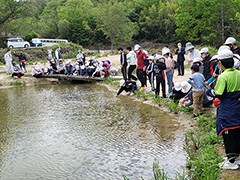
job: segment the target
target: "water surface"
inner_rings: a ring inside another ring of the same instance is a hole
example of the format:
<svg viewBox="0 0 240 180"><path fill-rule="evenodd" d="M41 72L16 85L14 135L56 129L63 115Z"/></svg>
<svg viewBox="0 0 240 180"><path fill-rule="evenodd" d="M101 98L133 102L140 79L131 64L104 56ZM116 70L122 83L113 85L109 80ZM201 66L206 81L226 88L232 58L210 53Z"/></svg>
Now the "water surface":
<svg viewBox="0 0 240 180"><path fill-rule="evenodd" d="M135 101L131 98L122 96L115 99L113 94L103 87L93 85L82 84L80 85L47 86L39 87L30 87L7 89L0 90L0 179L5 180L59 179L84 180L99 180L103 179L114 180L122 179L123 174L132 180L144 178L146 180L153 179L152 165L155 158L159 159L159 166L167 171L169 175L173 177L176 172L181 173L186 160L185 153L183 149L183 136L176 119L155 107L149 105L145 105Z"/></svg>

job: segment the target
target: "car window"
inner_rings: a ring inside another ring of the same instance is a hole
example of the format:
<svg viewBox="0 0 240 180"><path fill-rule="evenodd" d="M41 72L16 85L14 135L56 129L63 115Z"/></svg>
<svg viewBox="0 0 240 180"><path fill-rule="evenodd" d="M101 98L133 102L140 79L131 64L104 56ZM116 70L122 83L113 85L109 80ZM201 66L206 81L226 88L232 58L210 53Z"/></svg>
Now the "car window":
<svg viewBox="0 0 240 180"><path fill-rule="evenodd" d="M18 39L18 42L24 42L24 40L22 39Z"/></svg>

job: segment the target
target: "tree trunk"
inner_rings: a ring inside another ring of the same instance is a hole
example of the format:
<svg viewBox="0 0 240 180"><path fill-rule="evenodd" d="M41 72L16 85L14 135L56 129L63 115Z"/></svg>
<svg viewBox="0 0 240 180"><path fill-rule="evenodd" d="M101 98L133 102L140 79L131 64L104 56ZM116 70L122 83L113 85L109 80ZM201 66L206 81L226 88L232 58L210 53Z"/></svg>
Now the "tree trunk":
<svg viewBox="0 0 240 180"><path fill-rule="evenodd" d="M114 39L114 35L111 35L111 52L113 55L113 51Z"/></svg>
<svg viewBox="0 0 240 180"><path fill-rule="evenodd" d="M223 43L225 39L224 34L224 15L223 4L223 0L221 0L221 38Z"/></svg>

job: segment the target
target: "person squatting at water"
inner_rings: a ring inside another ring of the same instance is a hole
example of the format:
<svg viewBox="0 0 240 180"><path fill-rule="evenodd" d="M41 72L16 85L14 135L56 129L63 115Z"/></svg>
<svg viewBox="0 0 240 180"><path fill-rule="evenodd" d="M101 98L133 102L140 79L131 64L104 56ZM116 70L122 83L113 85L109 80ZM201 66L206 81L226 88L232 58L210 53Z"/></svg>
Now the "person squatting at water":
<svg viewBox="0 0 240 180"><path fill-rule="evenodd" d="M38 78L40 78L43 73L42 69L40 69L40 68L36 63L34 67L32 70L32 76Z"/></svg>
<svg viewBox="0 0 240 180"><path fill-rule="evenodd" d="M154 74L156 78L156 84L155 97L159 96L160 88L160 84L161 82L162 90L162 97L165 98L166 98L165 81L164 69L165 71L166 69L165 61L163 56L157 56L156 59L156 63L154 63Z"/></svg>
<svg viewBox="0 0 240 180"><path fill-rule="evenodd" d="M126 82L127 78L127 57L125 52L124 52L122 47L120 47L119 46L118 51L120 55L120 58L121 70L123 77Z"/></svg>
<svg viewBox="0 0 240 180"><path fill-rule="evenodd" d="M169 98L174 100L175 103L182 98L187 95L187 94L191 88L191 85L185 81L184 81L181 83L178 82L174 83L173 93L170 97L169 95Z"/></svg>
<svg viewBox="0 0 240 180"><path fill-rule="evenodd" d="M124 90L127 92L127 95L134 95L134 92L137 88L136 82L135 81L131 81L127 80L128 81L122 80L120 82L120 88L116 96L114 97L118 97Z"/></svg>
<svg viewBox="0 0 240 180"><path fill-rule="evenodd" d="M13 70L12 77L10 78L14 78L14 76L18 76L16 77L20 78L22 78L20 77L24 75L21 70L20 66L18 66L16 62L13 62Z"/></svg>

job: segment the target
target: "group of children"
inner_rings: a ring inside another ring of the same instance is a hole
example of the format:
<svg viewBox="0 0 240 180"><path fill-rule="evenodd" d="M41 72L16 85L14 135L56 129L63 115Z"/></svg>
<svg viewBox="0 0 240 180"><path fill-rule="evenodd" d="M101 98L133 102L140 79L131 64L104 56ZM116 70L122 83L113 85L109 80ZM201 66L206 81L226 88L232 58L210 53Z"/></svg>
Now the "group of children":
<svg viewBox="0 0 240 180"><path fill-rule="evenodd" d="M192 104L194 109L192 118L198 118L198 116L202 115L202 107L211 105L213 102L217 109L216 124L218 136L222 135L224 140L225 151L228 159L224 163L222 166L223 169L238 169L240 164L240 110L240 67L239 69L240 61L240 49L236 44L236 40L231 37L226 40L224 45L219 48L217 55L211 57L208 52L208 48L203 48L200 53L193 53L191 64L191 70L192 74L186 82L171 84L171 81L167 81L169 86L174 85L173 91L170 95L170 98L173 98L175 102L179 101L179 106L188 106ZM163 56L157 55L155 57L151 56L145 59L150 61L147 67L147 71L152 90L155 90L155 95L159 96L159 86L162 85L163 97L166 97L165 92L165 75L164 71L173 68L167 62L169 54L166 55L164 51ZM124 90L131 93L136 89L136 82L122 80L120 83L121 88L118 92L117 96ZM194 47L191 43L187 43L188 49L194 52ZM154 86L154 76L156 79L156 83ZM185 104L186 101L191 101L187 104ZM143 86L142 81L140 86Z"/></svg>

